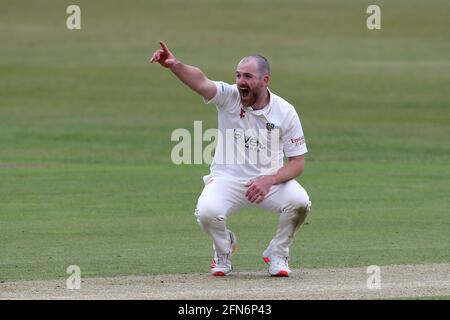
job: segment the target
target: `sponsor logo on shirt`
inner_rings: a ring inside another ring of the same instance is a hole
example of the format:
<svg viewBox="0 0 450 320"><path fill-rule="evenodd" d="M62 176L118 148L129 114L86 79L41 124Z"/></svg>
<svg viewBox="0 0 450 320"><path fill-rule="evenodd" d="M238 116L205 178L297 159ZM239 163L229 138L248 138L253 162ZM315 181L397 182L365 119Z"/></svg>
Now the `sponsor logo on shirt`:
<svg viewBox="0 0 450 320"><path fill-rule="evenodd" d="M259 152L261 150L267 149L266 148L266 144L262 143L259 139L260 138L256 138L242 130L236 129L234 129L234 136L235 140L240 140L242 137L244 144L245 148Z"/></svg>
<svg viewBox="0 0 450 320"><path fill-rule="evenodd" d="M292 138L290 139L291 143L297 145L295 146L300 146L306 143L305 142L304 136L303 136L296 138Z"/></svg>

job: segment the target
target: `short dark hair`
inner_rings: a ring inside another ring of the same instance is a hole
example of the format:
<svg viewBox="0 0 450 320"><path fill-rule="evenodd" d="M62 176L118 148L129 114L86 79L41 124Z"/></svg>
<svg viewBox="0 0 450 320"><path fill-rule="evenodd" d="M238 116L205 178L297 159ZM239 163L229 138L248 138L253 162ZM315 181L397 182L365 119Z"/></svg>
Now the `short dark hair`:
<svg viewBox="0 0 450 320"><path fill-rule="evenodd" d="M270 75L270 68L268 60L263 56L258 54L253 54L255 55L251 55L244 57L241 61L241 62L245 62L249 60L255 60L257 64L258 68L258 72L259 71L261 76L266 74Z"/></svg>

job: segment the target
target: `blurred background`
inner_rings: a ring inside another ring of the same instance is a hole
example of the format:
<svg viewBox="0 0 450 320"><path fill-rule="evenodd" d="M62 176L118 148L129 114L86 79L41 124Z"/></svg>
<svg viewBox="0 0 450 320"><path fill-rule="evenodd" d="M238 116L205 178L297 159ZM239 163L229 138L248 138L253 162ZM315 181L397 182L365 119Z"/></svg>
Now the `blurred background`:
<svg viewBox="0 0 450 320"><path fill-rule="evenodd" d="M51 0L25 1L0 0L0 281L66 277L66 266L79 265L84 276L208 272L212 253L211 242L196 223L193 212L203 185L202 176L208 174L208 165L174 165L170 158L172 148L171 133L178 128L187 128L192 134L194 121L203 120L203 130L217 126L216 108L204 105L201 98L181 84L169 71L147 61L163 39L179 60L201 68L212 79L233 83L236 65L242 56L258 53L268 58L272 71L270 89L294 105L300 115L309 151L304 174L298 179L312 197L313 209L307 225L300 231L291 251L291 267L300 268L450 262L450 25L450 1L311 1L206 0L184 1ZM230 217L229 224L241 241L233 264L236 271L266 270L259 257L276 230L277 216L250 208ZM381 30L368 30L366 8L373 3L381 8ZM81 7L81 30L69 30L66 25L68 5Z"/></svg>

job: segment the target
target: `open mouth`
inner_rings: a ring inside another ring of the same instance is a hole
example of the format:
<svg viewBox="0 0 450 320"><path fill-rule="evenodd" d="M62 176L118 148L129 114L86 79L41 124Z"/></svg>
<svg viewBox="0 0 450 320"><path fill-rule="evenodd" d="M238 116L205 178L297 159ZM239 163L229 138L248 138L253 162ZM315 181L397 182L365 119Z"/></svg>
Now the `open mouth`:
<svg viewBox="0 0 450 320"><path fill-rule="evenodd" d="M239 88L240 93L242 98L247 98L249 96L250 90L247 88Z"/></svg>

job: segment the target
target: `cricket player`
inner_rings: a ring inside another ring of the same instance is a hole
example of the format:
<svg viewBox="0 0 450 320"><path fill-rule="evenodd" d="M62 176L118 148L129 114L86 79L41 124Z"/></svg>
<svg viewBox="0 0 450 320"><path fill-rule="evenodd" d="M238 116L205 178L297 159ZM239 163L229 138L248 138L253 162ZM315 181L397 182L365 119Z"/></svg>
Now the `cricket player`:
<svg viewBox="0 0 450 320"><path fill-rule="evenodd" d="M226 276L232 271L232 255L236 249L237 238L227 227L227 218L239 209L252 205L279 215L279 222L275 235L263 253L263 259L269 266L269 274L273 276L288 277L291 271L288 264L290 247L296 232L304 222L311 208L311 204L307 191L294 179L302 174L305 164L306 144L300 120L295 108L286 101L269 90L270 70L269 63L263 56L255 55L245 57L237 64L235 84L231 85L224 82L211 81L199 68L182 63L174 55L162 40L159 48L153 54L149 62L157 62L172 72L186 85L201 96L206 104L215 104L218 114L218 129L219 137L209 175L203 178L205 186L198 200L195 215L200 226L213 240L214 257L211 263L211 273L215 276Z"/></svg>

